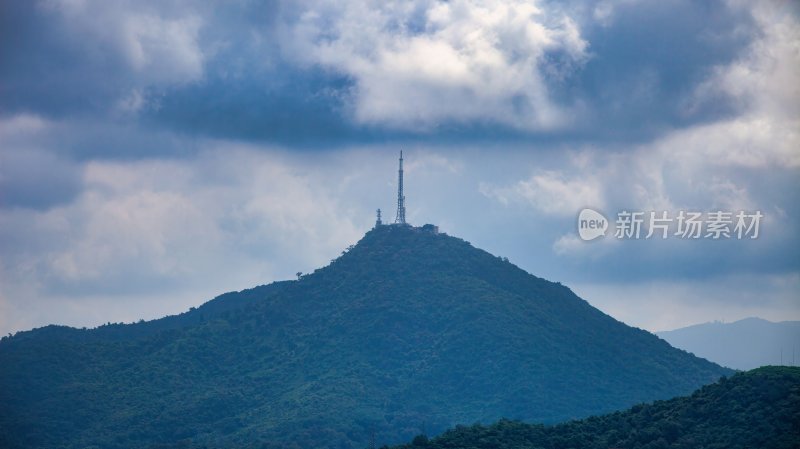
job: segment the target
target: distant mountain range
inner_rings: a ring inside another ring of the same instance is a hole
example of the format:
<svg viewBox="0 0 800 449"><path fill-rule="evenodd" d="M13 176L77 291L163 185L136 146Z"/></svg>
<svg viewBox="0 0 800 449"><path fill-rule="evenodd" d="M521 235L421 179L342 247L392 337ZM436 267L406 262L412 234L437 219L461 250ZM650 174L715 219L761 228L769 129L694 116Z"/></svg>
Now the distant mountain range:
<svg viewBox="0 0 800 449"><path fill-rule="evenodd" d="M504 420L489 426L459 426L430 441L423 435L417 436L412 443L395 449L490 449L503 448L526 449L557 449L570 448L593 449L625 448L630 449L686 449L709 448L742 449L796 449L800 441L800 368L788 367L765 367L737 375L700 389L690 396L636 406L629 410L553 426L545 426Z"/></svg>
<svg viewBox="0 0 800 449"><path fill-rule="evenodd" d="M373 438L378 444L406 442L424 428L433 435L457 424L494 421L503 418L552 423L625 408L638 403L687 394L733 371L674 348L648 332L630 327L598 311L563 285L541 279L460 239L438 233L435 227L378 226L331 264L301 278L222 296L186 313L149 322L109 325L89 330L51 326L0 339L0 448L167 448L171 447L304 448L365 448Z"/></svg>
<svg viewBox="0 0 800 449"><path fill-rule="evenodd" d="M655 333L672 345L724 366L736 369L747 370L768 365L800 365L800 321L771 322L760 318L749 318L730 323L714 322L695 325L675 330Z"/></svg>

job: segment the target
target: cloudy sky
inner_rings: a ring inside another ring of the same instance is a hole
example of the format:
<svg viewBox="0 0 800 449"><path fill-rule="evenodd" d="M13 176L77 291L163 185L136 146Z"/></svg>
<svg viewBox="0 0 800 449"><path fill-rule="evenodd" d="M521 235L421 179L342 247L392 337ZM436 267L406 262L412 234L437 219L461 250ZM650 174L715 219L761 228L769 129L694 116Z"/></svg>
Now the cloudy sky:
<svg viewBox="0 0 800 449"><path fill-rule="evenodd" d="M0 332L5 334L53 323L86 326L154 318L183 311L222 293L295 276L326 264L371 227L376 207L393 219L397 152L405 151L408 218L414 224L432 223L540 276L568 285L596 307L629 324L655 331L701 322L758 316L773 320L800 319L800 7L793 1L568 1L476 0L340 1L42 0L0 2ZM758 239L617 239L610 235L588 243L577 238L577 215L586 206L602 212L613 221L620 211L762 211Z"/></svg>

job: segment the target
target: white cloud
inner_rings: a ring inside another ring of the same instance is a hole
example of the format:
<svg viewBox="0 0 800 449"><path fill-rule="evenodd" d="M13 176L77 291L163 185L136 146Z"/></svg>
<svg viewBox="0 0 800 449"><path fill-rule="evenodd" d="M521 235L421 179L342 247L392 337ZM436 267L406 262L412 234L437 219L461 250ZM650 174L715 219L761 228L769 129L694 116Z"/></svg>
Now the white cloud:
<svg viewBox="0 0 800 449"><path fill-rule="evenodd" d="M189 293L196 293L191 306L210 296L209 292L219 293L292 277L296 271L304 271L323 266L345 246L356 241L364 231L351 220L352 213L369 221L370 212L343 208L328 177L316 176L314 167L305 166L276 152L267 153L229 144L214 144L190 160L144 160L133 162L88 162L83 169L83 190L74 201L43 211L28 209L5 210L0 216L0 239L4 247L0 265L1 307L26 323L59 322L81 323L79 318L57 316L70 310L82 310L92 304L106 308L106 315L127 321L185 310ZM35 297L38 308L35 314L24 305L29 298ZM175 293L178 303L166 300ZM163 303L154 302L153 298L166 299ZM83 324L99 323L90 319ZM129 301L124 308L119 301Z"/></svg>
<svg viewBox="0 0 800 449"><path fill-rule="evenodd" d="M709 164L755 167L783 166L800 167L800 24L796 15L786 10L791 5L773 2L743 2L734 6L749 10L761 32L741 57L729 64L717 67L706 81L698 86L694 99L695 103L719 101L720 96L734 100L742 113L737 117L675 133L665 144L676 148L681 157L692 157L692 153L706 158Z"/></svg>
<svg viewBox="0 0 800 449"><path fill-rule="evenodd" d="M288 31L286 51L305 64L318 64L355 78L354 115L358 123L377 124L421 130L432 129L443 123L474 121L496 123L523 129L550 129L563 126L569 122L567 111L553 102L548 93L547 80L564 78L588 59L587 45L575 23L565 15L551 16L541 7L530 1L485 1L457 0L449 3L424 0L409 2L378 2L365 0L349 2L309 2L298 21Z"/></svg>
<svg viewBox="0 0 800 449"><path fill-rule="evenodd" d="M702 164L709 167L717 166L763 168L788 166L800 168L800 117L776 117L748 114L747 115L705 125L699 125L689 128L675 131L653 143L656 150L669 153L676 163L686 165Z"/></svg>
<svg viewBox="0 0 800 449"><path fill-rule="evenodd" d="M772 209L774 201L754 193L761 181L743 173L800 168L800 60L800 26L796 15L786 13L779 5L766 2L747 3L736 7L748 8L762 31L740 58L727 65L717 67L695 93L695 102L719 101L722 96L735 99L741 108L738 116L673 130L651 141L614 150L594 147L566 155L559 171L542 172L507 187L496 188L486 184L481 187L484 194L505 204L517 198L524 198L538 210L550 214L568 216L585 206L610 207L612 212L619 208L674 211L681 208L741 210ZM566 240L557 240L553 248L563 253L572 246Z"/></svg>
<svg viewBox="0 0 800 449"><path fill-rule="evenodd" d="M146 97L146 93L141 88L134 88L129 91L127 95L125 95L117 100L115 107L117 114L121 116L130 115L135 115L147 105L148 101Z"/></svg>
<svg viewBox="0 0 800 449"><path fill-rule="evenodd" d="M119 44L123 50L130 65L139 73L147 73L154 82L169 82L175 80L185 82L199 78L202 73L203 56L197 44L197 36L201 23L200 19L196 16L168 19L146 14L134 14L125 16L122 22L122 31Z"/></svg>
<svg viewBox="0 0 800 449"><path fill-rule="evenodd" d="M608 0L600 0L594 4L591 13L591 19L599 23L604 27L609 27L614 23L616 9L640 2L640 0L616 0L612 1Z"/></svg>
<svg viewBox="0 0 800 449"><path fill-rule="evenodd" d="M0 136L3 140L22 137L38 133L46 129L49 124L47 120L37 115L24 113L5 118L0 119Z"/></svg>
<svg viewBox="0 0 800 449"><path fill-rule="evenodd" d="M597 248L590 247L588 243L579 239L577 235L573 233L565 234L558 238L553 245L553 249L556 254L576 253L579 252L583 253L595 251Z"/></svg>
<svg viewBox="0 0 800 449"><path fill-rule="evenodd" d="M69 0L49 0L43 3L44 10L59 15L65 28L69 31L68 38L78 40L82 50L98 60L106 62L121 60L140 86L166 84L182 84L199 79L203 74L204 54L197 38L203 23L202 18L190 10L183 11L160 4L155 8L144 2L111 2L92 0L73 1Z"/></svg>
<svg viewBox="0 0 800 449"><path fill-rule="evenodd" d="M760 36L752 42L748 51L740 58L729 65L718 68L711 81L715 86L738 99L744 106L772 116L779 115L797 118L800 113L800 24L791 4L783 4L779 2L744 2L740 7L748 8L759 27Z"/></svg>
<svg viewBox="0 0 800 449"><path fill-rule="evenodd" d="M529 179L521 180L508 187L494 187L485 183L480 186L481 191L485 196L496 199L502 203L506 204L516 200L523 200L538 210L547 214L559 216L576 216L580 209L587 207L602 209L605 204L602 185L598 179L588 176L569 177L558 171L544 171L533 175Z"/></svg>

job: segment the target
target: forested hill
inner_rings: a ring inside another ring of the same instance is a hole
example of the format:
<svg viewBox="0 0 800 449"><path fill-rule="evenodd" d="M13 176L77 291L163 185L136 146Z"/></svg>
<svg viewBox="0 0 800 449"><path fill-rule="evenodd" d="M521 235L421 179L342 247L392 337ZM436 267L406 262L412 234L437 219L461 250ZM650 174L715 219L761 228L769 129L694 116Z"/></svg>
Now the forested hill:
<svg viewBox="0 0 800 449"><path fill-rule="evenodd" d="M411 226L382 226L367 233L359 243L329 265L299 279L225 295L182 315L138 324L105 326L90 331L51 326L0 340L0 447L82 448L94 446L108 448L189 446L363 448L374 434L379 444L409 441L423 426L432 434L461 423L491 422L503 417L551 423L622 409L637 403L687 394L731 371L677 349L649 333L624 325L594 308L560 284L543 280L458 238Z"/></svg>
<svg viewBox="0 0 800 449"><path fill-rule="evenodd" d="M623 449L686 449L709 448L742 449L796 449L800 443L800 368L771 366L737 374L732 377L702 388L690 396L636 406L629 410L554 426L548 426L504 420L489 426L460 426L430 440L421 434L408 444L395 449L492 449L503 448L526 449L558 449L567 448L600 449L616 448Z"/></svg>

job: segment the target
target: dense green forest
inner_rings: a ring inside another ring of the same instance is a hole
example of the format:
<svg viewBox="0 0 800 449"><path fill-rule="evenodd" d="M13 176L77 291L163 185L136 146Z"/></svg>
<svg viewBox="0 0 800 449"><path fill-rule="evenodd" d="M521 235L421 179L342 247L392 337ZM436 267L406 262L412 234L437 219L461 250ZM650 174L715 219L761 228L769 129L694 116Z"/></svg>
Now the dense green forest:
<svg viewBox="0 0 800 449"><path fill-rule="evenodd" d="M532 422L554 423L627 408L638 403L684 395L733 372L674 348L650 333L624 325L594 308L563 285L543 280L458 238L411 226L380 226L327 266L294 280L224 295L181 315L135 324L111 324L90 330L51 326L0 340L0 448L245 447L362 448L374 437L380 445L409 441L423 427L433 435L460 423L492 422L504 417Z"/></svg>
<svg viewBox="0 0 800 449"><path fill-rule="evenodd" d="M765 367L721 379L718 383L703 387L690 396L636 406L628 410L553 426L523 423L518 421L502 420L490 426L458 426L433 439L420 435L408 444L395 449L498 449L609 449L697 449L701 448L740 449L793 449L800 446L800 367Z"/></svg>

